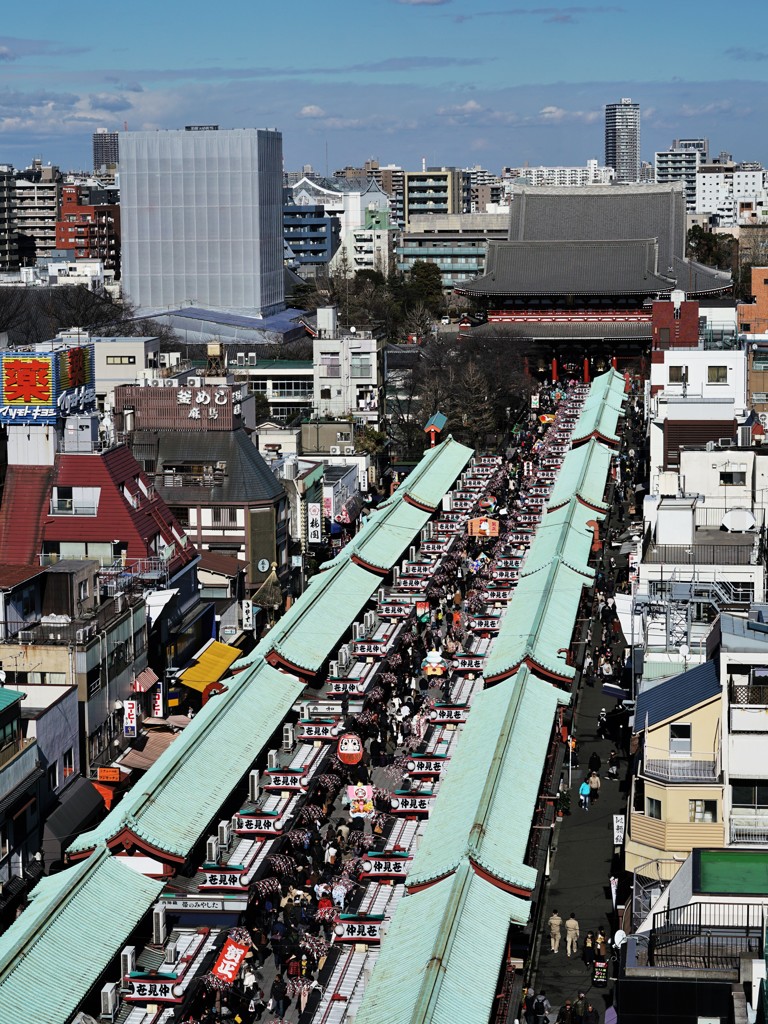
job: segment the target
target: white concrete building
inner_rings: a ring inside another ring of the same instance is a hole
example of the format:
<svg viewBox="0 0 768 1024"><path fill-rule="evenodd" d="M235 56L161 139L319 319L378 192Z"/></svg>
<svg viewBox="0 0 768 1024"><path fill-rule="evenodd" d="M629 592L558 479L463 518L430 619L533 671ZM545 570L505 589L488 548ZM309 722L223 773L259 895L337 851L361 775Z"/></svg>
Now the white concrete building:
<svg viewBox="0 0 768 1024"><path fill-rule="evenodd" d="M338 323L336 307L326 307L317 310L317 334L313 342L314 391L314 413L323 417L354 417L355 422L377 426L380 416L380 397L382 383L382 359L383 343L373 332L342 327ZM332 454L353 454L340 451Z"/></svg>
<svg viewBox="0 0 768 1024"><path fill-rule="evenodd" d="M739 165L728 165L711 164L699 166L696 177L695 214L707 214L711 218L716 218L720 226L738 226L741 211L748 215L760 208L768 209L768 194L765 181L766 173L762 168L741 169Z"/></svg>
<svg viewBox="0 0 768 1024"><path fill-rule="evenodd" d="M585 166L572 166L504 167L502 173L504 178L521 179L531 185L538 186L578 186L598 184L609 184L615 179L615 170L611 167L599 167L598 160L593 158L588 160Z"/></svg>

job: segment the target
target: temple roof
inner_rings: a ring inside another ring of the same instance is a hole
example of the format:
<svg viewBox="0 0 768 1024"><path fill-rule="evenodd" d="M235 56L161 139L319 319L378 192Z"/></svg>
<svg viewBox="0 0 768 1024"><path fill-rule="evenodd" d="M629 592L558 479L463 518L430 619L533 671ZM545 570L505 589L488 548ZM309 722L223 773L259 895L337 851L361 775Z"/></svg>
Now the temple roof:
<svg viewBox="0 0 768 1024"><path fill-rule="evenodd" d="M485 275L460 283L456 290L467 295L651 295L666 294L678 286L691 295L723 291L730 287L731 275L685 260L685 201L681 183L669 185L558 187L522 187L516 190L510 209L508 241L489 241Z"/></svg>

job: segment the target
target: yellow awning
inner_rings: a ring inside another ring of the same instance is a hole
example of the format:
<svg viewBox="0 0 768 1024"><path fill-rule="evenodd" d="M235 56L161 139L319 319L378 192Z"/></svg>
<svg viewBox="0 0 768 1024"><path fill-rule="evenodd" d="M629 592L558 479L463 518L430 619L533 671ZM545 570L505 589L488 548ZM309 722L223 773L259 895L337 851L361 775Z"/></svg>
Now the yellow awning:
<svg viewBox="0 0 768 1024"><path fill-rule="evenodd" d="M239 649L217 641L211 640L194 658L191 665L179 674L178 681L183 685L202 693L210 683L219 681L224 674L242 653Z"/></svg>

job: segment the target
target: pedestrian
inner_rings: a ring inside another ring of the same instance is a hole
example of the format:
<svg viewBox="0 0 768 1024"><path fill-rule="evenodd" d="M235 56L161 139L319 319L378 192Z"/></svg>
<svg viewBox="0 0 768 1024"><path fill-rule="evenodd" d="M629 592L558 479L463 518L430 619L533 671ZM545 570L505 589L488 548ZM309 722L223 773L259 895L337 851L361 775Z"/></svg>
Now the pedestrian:
<svg viewBox="0 0 768 1024"><path fill-rule="evenodd" d="M580 991L576 1000L572 1006L572 1012L573 1024L583 1024L583 1016L586 1011L587 1005L586 997L584 992Z"/></svg>
<svg viewBox="0 0 768 1024"><path fill-rule="evenodd" d="M616 781L618 776L619 757L615 750L612 749L609 755L608 762L608 771L607 778Z"/></svg>
<svg viewBox="0 0 768 1024"><path fill-rule="evenodd" d="M551 1008L551 1005L543 989L535 998L533 1006L535 1024L543 1024Z"/></svg>
<svg viewBox="0 0 768 1024"><path fill-rule="evenodd" d="M589 811L589 802L591 791L588 781L585 779L581 784L579 788L580 807L585 811Z"/></svg>
<svg viewBox="0 0 768 1024"><path fill-rule="evenodd" d="M283 978L282 974L278 974L273 983L270 992L270 1009L275 1013L278 1018L284 1018L287 1006L287 987Z"/></svg>
<svg viewBox="0 0 768 1024"><path fill-rule="evenodd" d="M594 959L595 947L595 936L594 932L589 930L585 939L583 951L583 959L586 966L591 970Z"/></svg>
<svg viewBox="0 0 768 1024"><path fill-rule="evenodd" d="M526 990L522 1005L523 1015L524 1013L525 1024L535 1024L534 1002L536 997L534 988L530 986Z"/></svg>
<svg viewBox="0 0 768 1024"><path fill-rule="evenodd" d="M594 1008L592 1003L588 1003L586 1010L582 1018L582 1024L599 1024L599 1012Z"/></svg>
<svg viewBox="0 0 768 1024"><path fill-rule="evenodd" d="M579 924L573 911L565 924L566 942L566 949L567 957L577 953L579 936Z"/></svg>
<svg viewBox="0 0 768 1024"><path fill-rule="evenodd" d="M567 999L561 1008L556 1019L556 1024L573 1024L573 1014L571 1000Z"/></svg>
<svg viewBox="0 0 768 1024"><path fill-rule="evenodd" d="M552 914L548 921L550 932L551 950L553 954L557 954L559 951L560 940L561 942L563 920L558 913L557 909L554 909Z"/></svg>
<svg viewBox="0 0 768 1024"><path fill-rule="evenodd" d="M598 800L600 791L601 784L599 775L594 770L590 775L588 779L590 790L590 797L592 802L596 802Z"/></svg>
<svg viewBox="0 0 768 1024"><path fill-rule="evenodd" d="M601 760L599 756L596 751L593 751L589 758L588 765L588 772L599 772L601 767Z"/></svg>

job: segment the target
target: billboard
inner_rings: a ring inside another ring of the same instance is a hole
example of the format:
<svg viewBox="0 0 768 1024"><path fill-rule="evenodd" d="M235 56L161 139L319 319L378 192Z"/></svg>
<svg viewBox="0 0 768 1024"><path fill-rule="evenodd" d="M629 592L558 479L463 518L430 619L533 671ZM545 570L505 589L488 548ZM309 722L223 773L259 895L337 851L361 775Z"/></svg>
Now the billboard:
<svg viewBox="0 0 768 1024"><path fill-rule="evenodd" d="M93 346L88 345L49 352L5 352L0 358L0 422L8 424L51 423L72 413L89 411L95 403Z"/></svg>

